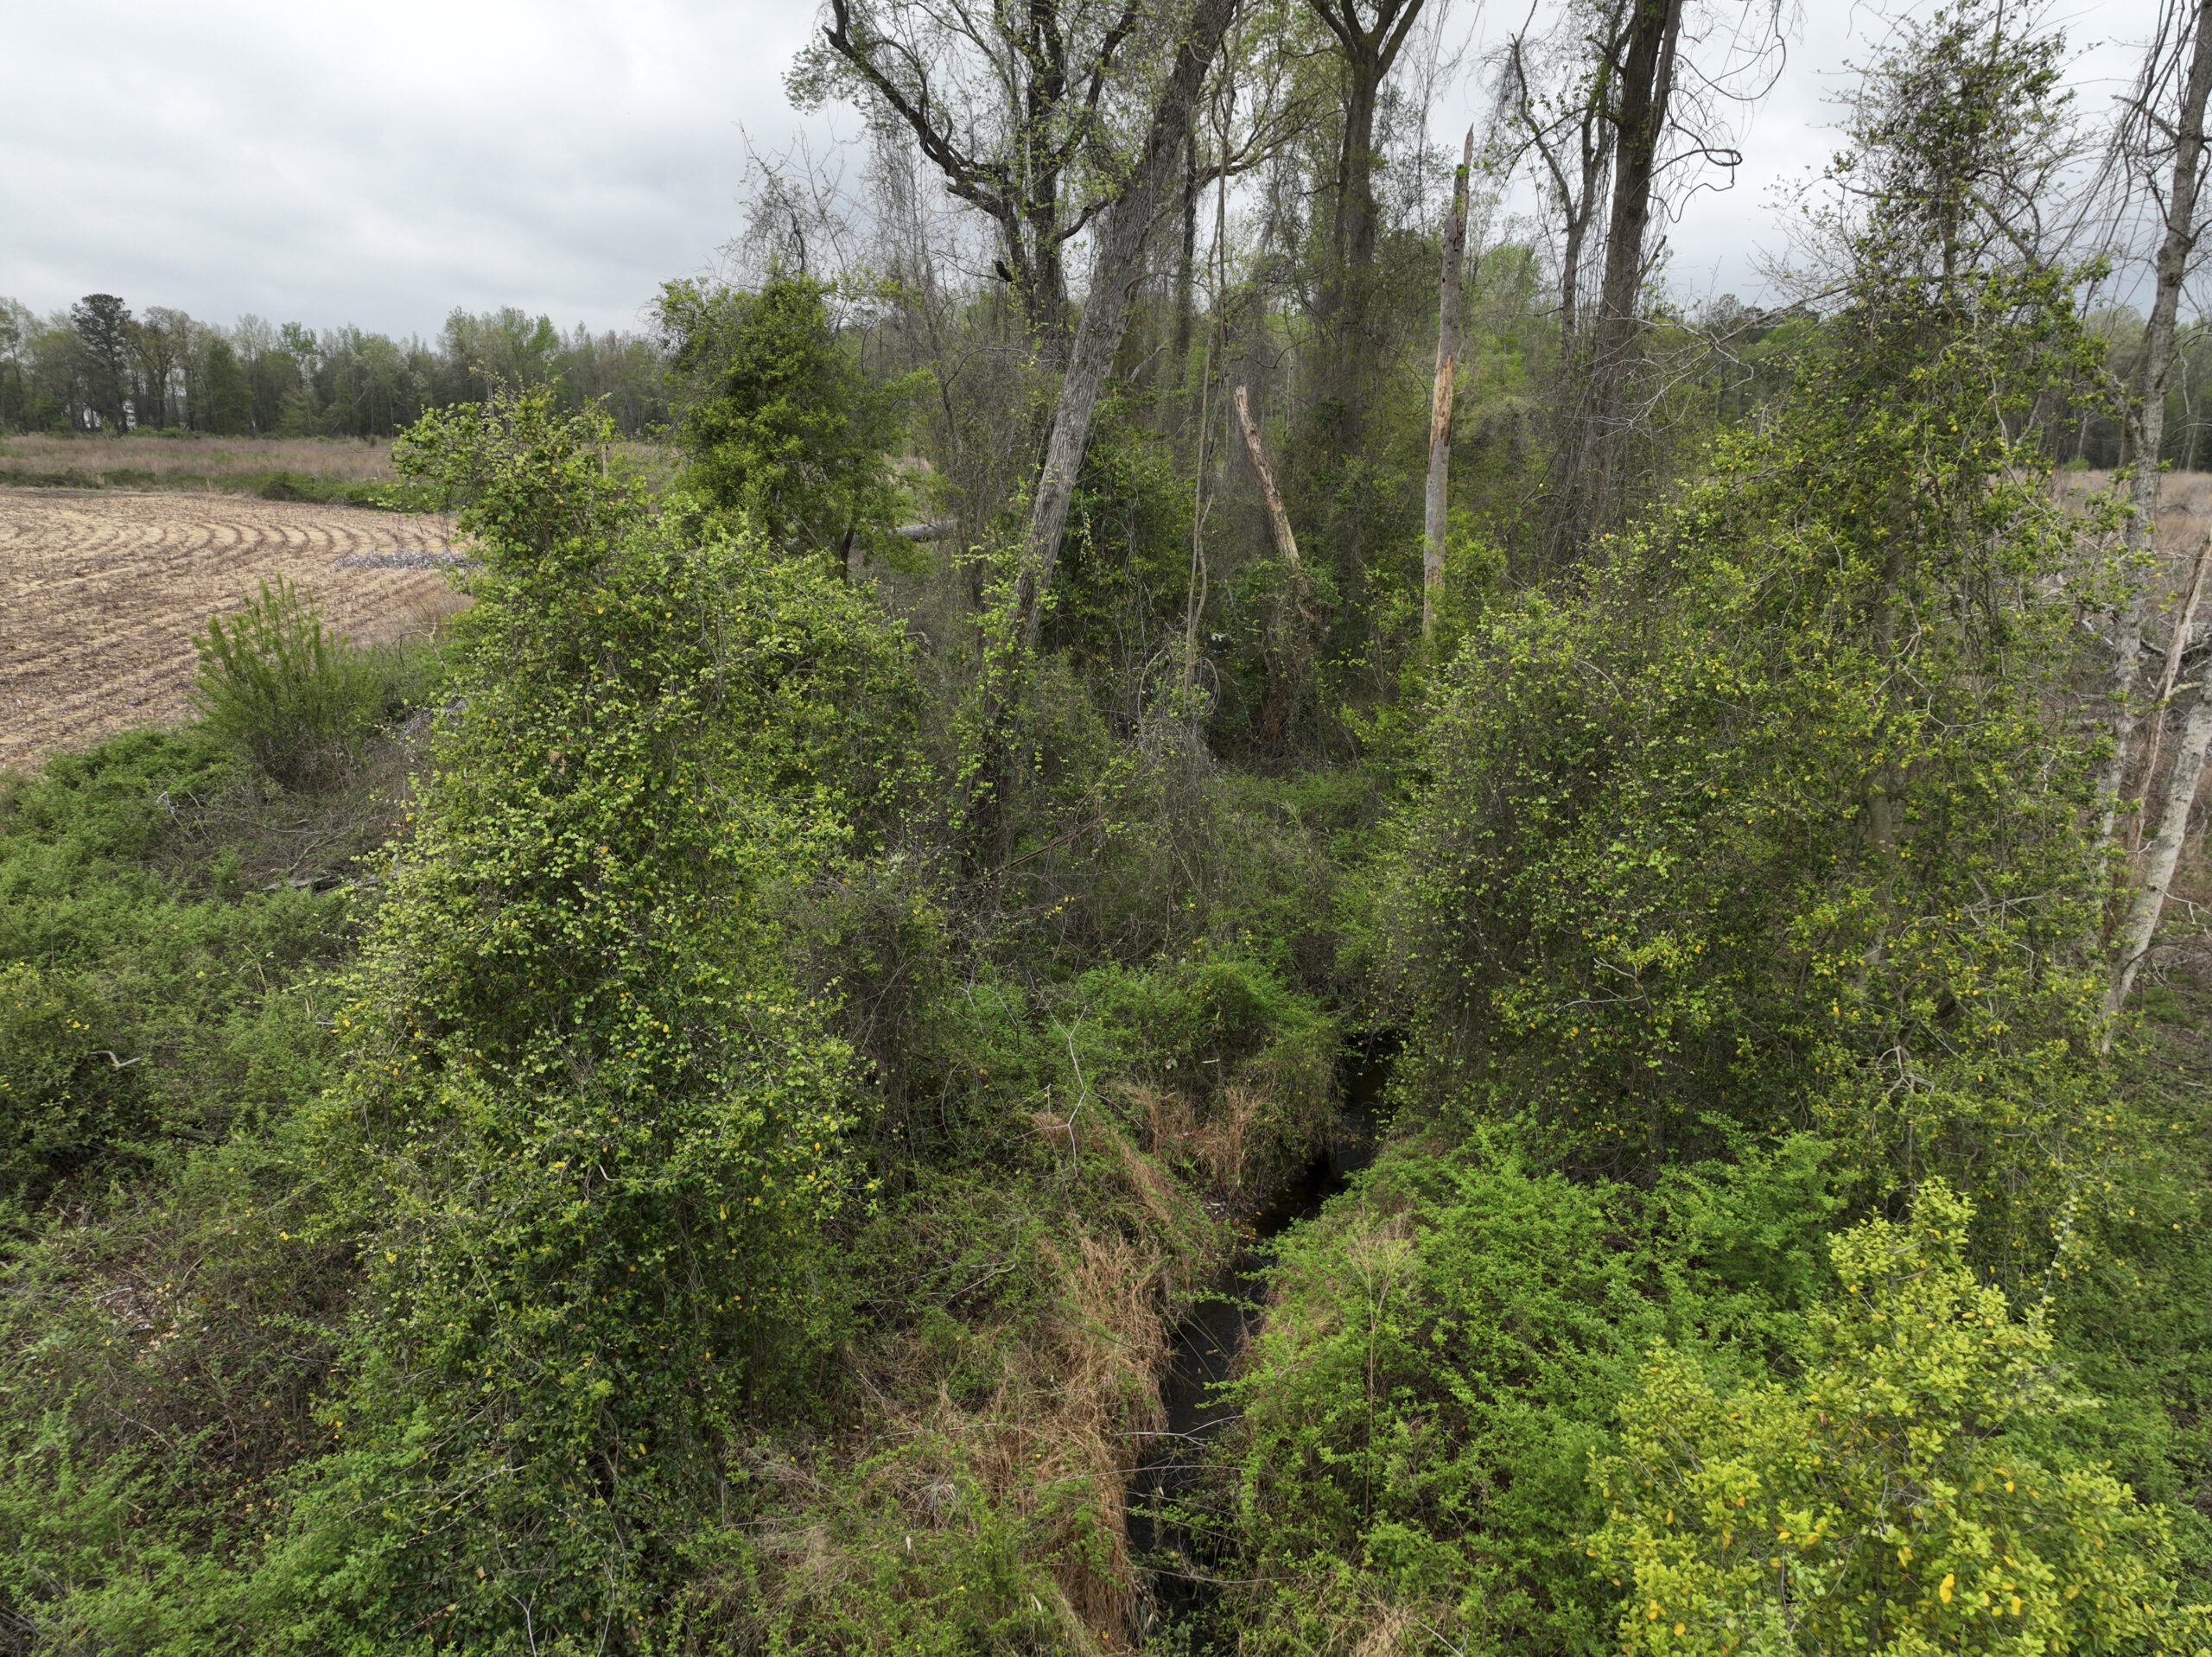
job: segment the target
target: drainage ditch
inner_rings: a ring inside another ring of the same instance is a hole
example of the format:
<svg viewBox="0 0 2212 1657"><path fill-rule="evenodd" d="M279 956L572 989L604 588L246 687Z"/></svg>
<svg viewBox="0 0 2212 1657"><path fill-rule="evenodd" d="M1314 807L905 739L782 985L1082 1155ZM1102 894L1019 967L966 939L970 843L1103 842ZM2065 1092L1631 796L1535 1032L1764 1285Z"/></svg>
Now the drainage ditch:
<svg viewBox="0 0 2212 1657"><path fill-rule="evenodd" d="M1142 1635L1146 1643L1160 1643L1170 1628L1190 1622L1217 1597L1216 1546L1181 1507L1196 1486L1208 1446L1236 1413L1217 1390L1233 1374L1243 1350L1261 1322L1269 1242L1299 1221L1311 1218L1371 1159L1376 1150L1376 1107L1398 1046L1395 1038L1376 1035L1357 1044L1341 1065L1338 1116L1328 1143L1246 1221L1246 1239L1216 1291L1198 1302L1179 1330L1163 1389L1164 1430L1141 1441L1145 1447L1129 1494L1126 1521L1129 1546L1146 1584Z"/></svg>

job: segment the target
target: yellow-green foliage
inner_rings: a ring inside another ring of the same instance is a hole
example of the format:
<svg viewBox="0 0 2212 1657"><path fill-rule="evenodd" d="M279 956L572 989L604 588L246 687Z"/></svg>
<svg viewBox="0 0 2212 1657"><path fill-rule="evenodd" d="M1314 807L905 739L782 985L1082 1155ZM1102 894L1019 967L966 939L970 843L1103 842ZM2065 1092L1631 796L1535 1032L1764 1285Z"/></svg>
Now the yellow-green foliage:
<svg viewBox="0 0 2212 1657"><path fill-rule="evenodd" d="M1836 1237L1832 1253L1842 1288L1811 1319L1808 1362L1795 1379L1730 1389L1688 1351L1656 1349L1641 1387L1623 1402L1623 1447L1592 1472L1612 1509L1591 1552L1624 1588L1621 1647L1630 1652L1700 1654L1864 1651L1897 1657L1956 1650L2012 1654L2186 1652L2198 1648L2212 1629L2173 1606L2168 1522L2101 1467L2076 1461L2053 1433L2057 1420L2093 1405L2068 1390L2040 1308L2019 1315L1966 1264L1971 1206L1931 1180L1903 1224L1875 1219Z"/></svg>
<svg viewBox="0 0 2212 1657"><path fill-rule="evenodd" d="M1287 1238L1273 1279L1269 1312L1233 1393L1240 1419L1227 1444L1224 1512L1208 1508L1202 1529L1236 1539L1219 1567L1233 1582L1218 1633L1243 1654L1338 1652L1427 1649L1422 1636L1485 1651L1591 1654L1608 1649L1617 1596L1586 1565L1584 1539L1603 1514L1586 1480L1591 1457L1611 1447L1611 1416L1655 1335L1688 1330L1749 1358L1783 1347L1815 1293L1823 1222L1837 1204L1823 1146L1801 1137L1730 1164L1668 1173L1651 1191L1546 1173L1479 1141L1446 1151L1410 1145L1392 1151L1318 1220Z"/></svg>
<svg viewBox="0 0 2212 1657"><path fill-rule="evenodd" d="M239 1637L236 1573L274 1524L273 1489L286 1466L325 1435L308 1417L353 1273L347 1248L302 1239L330 1197L296 1131L300 1111L333 1077L329 977L353 940L359 894L313 888L349 873L351 854L383 835L390 809L365 775L305 804L272 789L202 729L134 732L0 787L0 1597L10 1638L38 1651L208 1652Z"/></svg>
<svg viewBox="0 0 2212 1657"><path fill-rule="evenodd" d="M220 744L199 732L137 732L51 763L43 776L0 783L0 1208L16 1197L36 1201L73 1175L105 1175L181 1144L219 1140L237 1119L256 1120L319 1085L325 1037L302 981L344 952L351 905L346 892L311 890L376 828L380 808L358 798L330 803L331 822L276 824L276 809ZM305 872L307 886L270 878L276 871ZM317 842L302 848L302 827L315 828Z"/></svg>
<svg viewBox="0 0 2212 1657"><path fill-rule="evenodd" d="M1980 289L1956 314L1935 301L1865 302L1840 322L1784 417L1714 448L1707 476L1557 597L1530 595L1475 628L1439 687L1415 805L1402 823L1396 910L1408 955L1405 978L1436 1095L1522 1116L1568 1165L1620 1172L1723 1148L1732 1133L1817 1125L1886 1177L1909 1183L1934 1170L1974 1182L1989 1242L2024 1273L2041 1269L2094 1168L2126 1146L2128 1118L2096 1062L2103 964L2094 949L2104 871L2090 834L2093 740L2063 709L2090 562L2083 524L2050 503L2041 468L2005 424L2048 385L2073 383L2082 356L2062 281L2048 272Z"/></svg>
<svg viewBox="0 0 2212 1657"><path fill-rule="evenodd" d="M604 422L559 415L537 394L425 422L403 445L403 461L455 487L485 567L458 638L460 710L443 721L382 911L340 1015L349 1071L322 1129L330 1165L359 1197L355 1226L367 1270L346 1383L327 1407L330 1452L303 1480L299 1510L265 1577L311 1647L380 1651L430 1638L490 1648L639 1625L666 1590L672 1534L721 1506L722 1438L742 1413L778 1408L833 1335L818 1235L856 1184L845 1150L857 1098L849 1047L829 1031L830 1008L795 994L778 945L766 892L847 853L902 775L903 646L865 600L817 570L777 557L677 505L658 512L603 462Z"/></svg>
<svg viewBox="0 0 2212 1657"><path fill-rule="evenodd" d="M902 496L887 459L899 444L906 409L919 389L917 377L881 385L870 379L850 334L841 333L829 306L833 287L801 274L777 270L753 292L678 280L664 285L658 317L671 349L671 384L675 390L675 438L690 462L684 483L719 506L746 514L770 547L840 559L849 539L870 550L891 550Z"/></svg>

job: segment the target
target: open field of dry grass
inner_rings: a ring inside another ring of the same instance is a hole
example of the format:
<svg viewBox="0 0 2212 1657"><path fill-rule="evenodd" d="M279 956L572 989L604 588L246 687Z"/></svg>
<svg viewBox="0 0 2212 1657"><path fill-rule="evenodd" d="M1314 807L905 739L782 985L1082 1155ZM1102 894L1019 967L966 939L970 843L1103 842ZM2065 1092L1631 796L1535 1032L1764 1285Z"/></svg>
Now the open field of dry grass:
<svg viewBox="0 0 2212 1657"><path fill-rule="evenodd" d="M2208 529L2212 529L2212 473L2172 473L2161 479L2158 548L2171 561L2192 558ZM2110 486L2112 473L2104 471L2088 470L2060 472L2056 485L2061 499L2076 499Z"/></svg>
<svg viewBox="0 0 2212 1657"><path fill-rule="evenodd" d="M327 505L260 500L237 495L111 494L0 489L0 767L33 767L51 753L184 713L195 659L190 640L212 614L233 609L264 580L286 575L310 594L327 623L363 643L386 643L433 627L462 602L439 570L340 567L341 558L386 553L447 554L451 549L449 521Z"/></svg>
<svg viewBox="0 0 2212 1657"><path fill-rule="evenodd" d="M2187 584L2196 556L2212 530L2212 473L2169 473L2161 481L2158 545L2163 567L2154 580L2151 632L2161 646ZM2056 485L2061 500L2078 499L2110 484L2111 473L2101 471L2062 472ZM2200 602L2191 637L2202 641L2212 619L2212 603Z"/></svg>
<svg viewBox="0 0 2212 1657"><path fill-rule="evenodd" d="M375 506L404 505L422 486L408 485L393 468L389 440L338 438L212 437L184 434L135 432L125 435L36 434L0 437L0 486L68 487L139 491L247 493L279 500L327 500ZM629 440L614 447L657 486L668 483L676 467L666 444Z"/></svg>
<svg viewBox="0 0 2212 1657"><path fill-rule="evenodd" d="M0 486L22 483L81 487L190 487L200 490L257 489L275 473L359 485L396 481L388 441L353 439L215 437L135 433L124 436L41 435L11 436L0 442Z"/></svg>

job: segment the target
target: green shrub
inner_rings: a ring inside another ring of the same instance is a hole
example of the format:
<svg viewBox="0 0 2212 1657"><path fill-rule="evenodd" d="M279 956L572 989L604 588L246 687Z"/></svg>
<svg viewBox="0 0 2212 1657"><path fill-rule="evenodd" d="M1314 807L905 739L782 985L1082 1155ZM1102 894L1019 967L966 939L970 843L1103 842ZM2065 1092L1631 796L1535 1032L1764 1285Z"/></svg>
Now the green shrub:
<svg viewBox="0 0 2212 1657"><path fill-rule="evenodd" d="M2035 460L2007 432L2003 415L2079 369L2079 333L2051 277L1992 284L1987 314L1925 327L1932 340L1873 317L1833 338L1789 410L1761 433L1723 443L1706 477L1560 594L1530 595L1478 623L1444 676L1421 753L1421 789L1395 838L1399 955L1431 1099L1525 1121L1560 1164L1629 1178L1726 1150L1733 1137L1815 1126L1901 1189L1937 1171L1973 1185L1991 1259L2023 1280L2046 1266L2096 1166L2125 1152L2133 1130L2098 1060L2104 966L2094 948L2105 873L2093 835L2094 739L2069 711L2065 678L2077 665L2088 520L2056 507ZM1919 481L1918 457L1942 450L1941 486ZM1899 360L1911 363L1915 397L1891 394Z"/></svg>
<svg viewBox="0 0 2212 1657"><path fill-rule="evenodd" d="M48 972L21 962L0 965L0 1204L39 1198L52 1184L99 1153L143 1116L143 1097L129 1069L135 1061L103 1046L114 1024L74 976Z"/></svg>
<svg viewBox="0 0 2212 1657"><path fill-rule="evenodd" d="M676 442L690 460L684 484L719 507L744 513L769 546L837 561L849 540L868 550L890 551L903 545L889 532L898 519L903 494L887 458L900 442L906 409L928 377L918 374L884 386L873 383L849 335L841 332L830 308L830 285L779 270L752 293L680 280L664 284L657 310L669 346Z"/></svg>
<svg viewBox="0 0 2212 1657"><path fill-rule="evenodd" d="M705 523L695 503L654 504L605 467L606 422L558 415L544 393L429 418L401 442L402 463L455 488L484 565L454 634L462 713L442 725L372 935L339 1014L349 1070L323 1121L325 1155L359 1205L346 1222L368 1267L342 1382L329 1401L330 1452L302 1475L299 1505L269 1565L264 1589L315 1649L386 1650L394 1628L483 1648L644 1624L664 1603L678 1543L722 1507L730 1436L749 1419L807 1408L808 1383L842 1332L821 1231L863 1182L846 1148L861 1094L831 1007L795 992L769 896L851 854L904 772L906 647L868 600L823 570Z"/></svg>
<svg viewBox="0 0 2212 1657"><path fill-rule="evenodd" d="M1240 1415L1196 1533L1235 1539L1216 1568L1239 1584L1224 1599L1221 1633L1248 1654L1430 1648L1427 1641L1539 1657L1611 1650L1618 1596L1589 1567L1585 1549L1604 1508L1586 1482L1591 1457L1613 1448L1617 1401L1637 1383L1650 1341L1669 1331L1730 1367L1789 1360L1827 1279L1821 1263L1827 1224L1839 1205L1825 1146L1802 1136L1756 1149L1739 1162L1675 1169L1649 1192L1612 1183L1576 1184L1481 1140L1446 1152L1402 1140L1315 1221L1287 1234L1274 1268L1268 1315L1229 1395Z"/></svg>
<svg viewBox="0 0 2212 1657"><path fill-rule="evenodd" d="M1345 1650L1384 1608L1476 1649L1594 1654L1607 1644L1612 1598L1580 1565L1581 1539L1597 1515L1583 1482L1591 1454L1606 1443L1611 1403L1633 1381L1639 1355L1663 1324L1633 1256L1610 1243L1630 1216L1623 1197L1471 1155L1443 1159L1400 1155L1378 1166L1319 1222L1291 1235L1275 1272L1273 1308L1231 1396L1243 1418L1235 1444L1236 1556L1222 1574L1261 1584L1234 1594L1230 1617L1249 1654Z"/></svg>
<svg viewBox="0 0 2212 1657"><path fill-rule="evenodd" d="M200 730L137 732L53 760L42 774L0 784L0 1186L32 1203L62 1182L81 1187L124 1165L143 1164L166 1146L220 1142L238 1121L264 1121L321 1087L328 1035L310 986L347 944L352 905L344 889L321 890L350 854L381 834L391 808L339 793L321 802L329 816L302 822L251 778L232 753Z"/></svg>
<svg viewBox="0 0 2212 1657"><path fill-rule="evenodd" d="M1143 1108L1142 1127L1154 1152L1173 1166L1193 1167L1211 1183L1239 1195L1264 1192L1326 1142L1334 1121L1334 1082L1340 1038L1337 1026L1317 1003L1287 987L1263 963L1201 947L1185 956L1139 969L1114 965L1094 968L1077 981L1069 1010L1071 1034L1092 1076L1114 1079L1122 1097Z"/></svg>
<svg viewBox="0 0 2212 1657"><path fill-rule="evenodd" d="M111 1196L95 1219L80 1209L10 1251L0 1313L0 1601L15 1649L158 1657L265 1648L270 1632L245 1598L251 1565L274 1529L287 1469L328 1441L312 1405L325 1374L356 1268L347 1247L307 1241L333 1195L289 1123L194 1152Z"/></svg>
<svg viewBox="0 0 2212 1657"><path fill-rule="evenodd" d="M1907 1223L1872 1220L1834 1239L1834 1264L1843 1286L1812 1317L1806 1367L1796 1379L1728 1388L1694 1354L1660 1345L1622 1411L1624 1444L1592 1473L1611 1512L1591 1550L1625 1590L1618 1621L1623 1651L1708 1657L1775 1651L2180 1653L2199 1648L2208 1629L2174 1608L2169 1522L2100 1466L2080 1460L2053 1441L2055 1424L2094 1405L2067 1387L2042 1310L2016 1317L2001 1291L1980 1283L1967 1262L1971 1208L1936 1179L1923 1185Z"/></svg>
<svg viewBox="0 0 2212 1657"><path fill-rule="evenodd" d="M714 1528L687 1546L684 1628L702 1649L760 1650L779 1654L911 1654L912 1657L992 1657L1091 1650L1096 1641L1039 1556L1049 1550L1042 1534L1058 1514L1028 1515L994 1499L957 1444L931 1439L892 1450L820 1481L802 1533ZM931 1505L918 1513L911 1500L914 1482L927 1479ZM1072 1483L1059 1493L1056 1508L1081 1504L1083 1494Z"/></svg>
<svg viewBox="0 0 2212 1657"><path fill-rule="evenodd" d="M211 733L242 749L275 782L287 788L311 788L329 783L351 764L388 702L388 681L373 658L327 632L309 603L289 581L280 576L274 586L262 582L257 597L229 619L213 618L194 643L200 663L193 692L193 702Z"/></svg>

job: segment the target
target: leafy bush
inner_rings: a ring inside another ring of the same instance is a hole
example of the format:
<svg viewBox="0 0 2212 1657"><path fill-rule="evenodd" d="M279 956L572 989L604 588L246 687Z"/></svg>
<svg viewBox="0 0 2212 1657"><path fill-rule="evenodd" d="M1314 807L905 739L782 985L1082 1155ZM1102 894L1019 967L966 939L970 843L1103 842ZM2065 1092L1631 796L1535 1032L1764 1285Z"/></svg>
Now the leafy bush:
<svg viewBox="0 0 2212 1657"><path fill-rule="evenodd" d="M1188 955L1141 970L1111 965L1092 968L1074 986L1073 1011L1078 1021L1070 1038L1084 1050L1090 1070L1141 1110L1147 1142L1169 1165L1195 1166L1211 1184L1237 1194L1266 1191L1325 1143L1334 1121L1334 1084L1339 1037L1336 1025L1315 1002L1287 987L1263 964L1203 947Z"/></svg>
<svg viewBox="0 0 2212 1657"><path fill-rule="evenodd" d="M2094 740L2065 711L2064 677L2075 668L2088 522L2053 505L2040 464L2007 430L2008 415L2082 370L2082 337L2056 275L2042 273L1979 288L1963 316L1875 295L1838 322L1785 416L1713 453L1710 474L1637 534L1607 549L1563 596L1530 596L1475 628L1444 678L1421 756L1421 790L1396 838L1404 981L1437 1098L1521 1117L1561 1163L1626 1177L1726 1149L1734 1135L1817 1126L1899 1186L1937 1171L1974 1183L1990 1254L2021 1277L2042 1269L2089 1197L2084 1171L2124 1151L2131 1131L2098 1059L2103 965L2094 949L2104 872L2092 838Z"/></svg>
<svg viewBox="0 0 2212 1657"><path fill-rule="evenodd" d="M81 981L19 962L0 966L0 1204L38 1197L50 1184L105 1149L137 1121L143 1109L124 1057L96 1044L112 1021L95 1004Z"/></svg>
<svg viewBox="0 0 2212 1657"><path fill-rule="evenodd" d="M42 775L0 784L0 1098L7 1101L0 1153L0 1190L34 1203L58 1184L159 1155L161 1146L219 1141L238 1121L262 1121L320 1086L327 1033L306 988L346 945L352 909L344 890L317 891L327 869L312 846L303 854L298 822L281 822L229 752L200 730L138 732L52 761ZM387 808L334 796L328 820L310 824L334 862L382 832Z"/></svg>
<svg viewBox="0 0 2212 1657"><path fill-rule="evenodd" d="M402 441L401 464L454 487L485 566L456 632L463 712L446 723L340 1020L349 1071L325 1121L325 1154L360 1204L348 1223L368 1267L342 1385L329 1405L330 1452L302 1476L299 1505L264 1579L305 1643L324 1650L382 1650L393 1628L437 1628L440 1639L486 1646L642 1624L663 1603L678 1540L721 1508L727 1437L746 1418L805 1407L805 1382L839 1333L819 1233L861 1182L845 1152L860 1091L830 1010L794 993L766 896L848 854L904 776L905 645L866 600L825 573L705 524L695 503L658 510L602 460L610 432L598 416L561 416L543 392L429 418Z"/></svg>
<svg viewBox="0 0 2212 1657"><path fill-rule="evenodd" d="M1674 1170L1649 1192L1605 1182L1579 1185L1481 1140L1446 1150L1402 1140L1317 1220L1287 1235L1272 1273L1268 1314L1228 1396L1239 1414L1195 1533L1234 1538L1215 1568L1234 1582L1218 1619L1223 1640L1243 1654L1426 1650L1433 1641L1544 1657L1609 1650L1618 1597L1588 1566L1586 1540L1604 1513L1586 1479L1592 1457L1613 1448L1616 1402L1637 1383L1650 1341L1670 1331L1728 1363L1754 1368L1787 1358L1824 1284L1818 1264L1827 1221L1839 1205L1824 1146L1801 1136L1757 1150L1741 1162Z"/></svg>
<svg viewBox="0 0 2212 1657"><path fill-rule="evenodd" d="M238 1572L270 1526L272 1479L325 1434L308 1414L351 1275L350 1250L302 1240L328 1195L315 1159L299 1150L297 1108L327 1083L331 1044L322 980L350 943L356 908L345 889L315 890L366 838L381 837L390 808L345 789L317 801L311 816L257 782L227 748L192 727L137 732L51 761L42 774L0 783L0 1597L7 1638L32 1649L172 1652L224 1649L242 1627Z"/></svg>
<svg viewBox="0 0 2212 1657"><path fill-rule="evenodd" d="M1593 1517L1583 1482L1590 1455L1607 1439L1606 1416L1661 1320L1631 1257L1606 1245L1623 1216L1618 1197L1477 1157L1441 1160L1401 1157L1377 1168L1319 1225L1293 1235L1276 1272L1274 1305L1232 1396L1243 1418L1236 1445L1236 1527L1246 1550L1224 1574L1270 1584L1239 1592L1232 1615L1246 1653L1346 1650L1379 1605L1488 1649L1592 1653L1603 1646L1611 1599L1578 1567L1581 1537Z"/></svg>
<svg viewBox="0 0 2212 1657"><path fill-rule="evenodd" d="M1977 1281L1965 1248L1972 1209L1938 1179L1923 1185L1908 1222L1872 1220L1835 1238L1833 1260L1844 1290L1814 1315L1802 1377L1727 1389L1690 1353L1661 1345L1622 1411L1624 1445L1592 1471L1611 1509L1592 1552L1626 1580L1618 1635L1626 1652L1700 1654L1782 1651L2181 1652L2197 1648L2209 1630L2173 1607L2169 1523L2101 1467L2076 1461L2052 1439L2059 1419L2093 1406L2065 1387L2042 1309L2016 1318L2002 1292Z"/></svg>
<svg viewBox="0 0 2212 1657"><path fill-rule="evenodd" d="M263 581L257 597L229 619L213 618L194 643L200 663L192 700L210 733L238 746L275 782L289 789L326 784L345 771L387 704L388 683L373 658L327 633L309 603L289 581L280 576L274 587Z"/></svg>
<svg viewBox="0 0 2212 1657"><path fill-rule="evenodd" d="M82 1211L10 1251L0 1325L0 1530L11 1544L0 1559L0 1603L19 1649L173 1654L263 1648L270 1632L247 1597L251 1567L274 1530L287 1470L328 1440L312 1408L335 1344L354 1270L349 1248L302 1236L325 1216L331 1193L290 1121L194 1152L140 1181L93 1220Z"/></svg>

